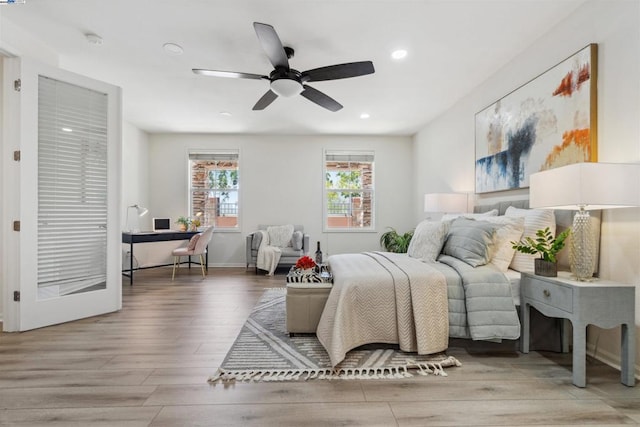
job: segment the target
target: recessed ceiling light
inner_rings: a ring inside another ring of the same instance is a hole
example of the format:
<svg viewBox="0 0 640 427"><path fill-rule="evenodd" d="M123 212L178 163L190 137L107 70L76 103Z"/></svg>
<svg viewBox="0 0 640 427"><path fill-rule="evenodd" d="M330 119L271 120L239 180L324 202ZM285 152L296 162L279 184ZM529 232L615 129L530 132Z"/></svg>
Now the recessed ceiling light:
<svg viewBox="0 0 640 427"><path fill-rule="evenodd" d="M393 51L391 55L393 59L402 59L406 57L407 55L407 51L403 49L399 49L394 51Z"/></svg>
<svg viewBox="0 0 640 427"><path fill-rule="evenodd" d="M221 111L219 114L222 116L229 117L233 115L230 112L226 111Z"/></svg>
<svg viewBox="0 0 640 427"><path fill-rule="evenodd" d="M183 48L180 46L174 43L164 43L163 47L166 53L173 55L181 55L183 52Z"/></svg>
<svg viewBox="0 0 640 427"><path fill-rule="evenodd" d="M102 45L103 43L103 39L99 36L95 34L91 33L87 33L89 34L85 34L85 36L87 40L90 44L97 45Z"/></svg>
<svg viewBox="0 0 640 427"><path fill-rule="evenodd" d="M61 130L65 132L73 132L73 129L66 127L62 127Z"/></svg>
<svg viewBox="0 0 640 427"><path fill-rule="evenodd" d="M361 119L366 119L370 118L370 114L368 113L361 113L360 116Z"/></svg>

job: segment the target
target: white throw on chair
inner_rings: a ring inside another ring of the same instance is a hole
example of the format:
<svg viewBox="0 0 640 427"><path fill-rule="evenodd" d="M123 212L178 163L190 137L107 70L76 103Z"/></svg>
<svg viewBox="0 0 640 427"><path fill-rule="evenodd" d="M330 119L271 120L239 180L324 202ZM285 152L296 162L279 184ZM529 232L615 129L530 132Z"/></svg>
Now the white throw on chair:
<svg viewBox="0 0 640 427"><path fill-rule="evenodd" d="M212 238L213 226L211 226L201 233L193 236L190 240L188 245L183 247L177 248L172 251L174 258L172 280L173 281L175 276L176 268L179 268L180 260L182 256L199 256L203 279L205 276L205 259L204 255L207 251L207 246Z"/></svg>

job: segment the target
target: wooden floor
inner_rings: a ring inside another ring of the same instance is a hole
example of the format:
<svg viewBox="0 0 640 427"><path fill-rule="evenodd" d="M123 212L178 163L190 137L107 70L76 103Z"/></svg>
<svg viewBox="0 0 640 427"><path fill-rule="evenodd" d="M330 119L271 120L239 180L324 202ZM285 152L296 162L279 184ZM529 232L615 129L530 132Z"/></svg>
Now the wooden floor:
<svg viewBox="0 0 640 427"><path fill-rule="evenodd" d="M571 360L569 355L533 352L527 355L492 344L472 345L467 341L454 341L449 351L463 363L463 367L447 369L448 377L417 377L405 380L322 381L299 383L265 383L224 385L209 385L206 380L218 367L264 288L284 286L284 276L267 277L254 275L252 270L211 268L207 280L202 280L195 268L189 274L183 269L174 283L170 281L171 269L148 270L137 273L134 286L123 285L123 309L119 312L24 333L0 334L0 425L43 426L212 426L224 425L265 426L361 425L365 426L568 425L607 425L640 424L640 386L631 389L620 384L618 371L593 360L588 363L588 388L580 389L571 384Z"/></svg>

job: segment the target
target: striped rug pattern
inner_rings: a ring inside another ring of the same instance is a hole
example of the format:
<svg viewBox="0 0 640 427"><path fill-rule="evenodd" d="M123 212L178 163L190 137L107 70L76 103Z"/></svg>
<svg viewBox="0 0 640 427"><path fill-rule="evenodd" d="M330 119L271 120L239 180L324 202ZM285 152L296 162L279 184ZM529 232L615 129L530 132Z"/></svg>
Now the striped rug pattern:
<svg viewBox="0 0 640 427"><path fill-rule="evenodd" d="M432 374L446 376L443 367L460 366L459 362L454 358L445 354L423 355L401 352L395 345L377 344L363 346L349 352L344 361L334 368L330 366L329 356L314 334L290 336L286 333L285 288L273 288L266 291L252 311L241 331L218 371L209 378L209 382L248 381L296 381L316 379L368 379L401 378L409 377L415 374L424 375Z"/></svg>

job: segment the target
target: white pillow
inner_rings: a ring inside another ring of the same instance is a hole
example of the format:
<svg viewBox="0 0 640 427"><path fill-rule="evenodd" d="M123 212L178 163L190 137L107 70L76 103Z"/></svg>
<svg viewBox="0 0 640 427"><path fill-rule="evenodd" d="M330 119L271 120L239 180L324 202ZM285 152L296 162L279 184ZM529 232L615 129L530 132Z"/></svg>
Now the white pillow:
<svg viewBox="0 0 640 427"><path fill-rule="evenodd" d="M494 236L494 243L492 256L489 262L504 273L508 270L516 251L513 247L512 241L519 241L522 237L524 230L525 217L488 216L482 219L482 220L499 226Z"/></svg>
<svg viewBox="0 0 640 427"><path fill-rule="evenodd" d="M286 247L290 245L294 230L294 226L289 224L290 225L274 226L270 226L266 229L269 236L269 246L276 246L282 248Z"/></svg>
<svg viewBox="0 0 640 427"><path fill-rule="evenodd" d="M425 220L419 223L414 232L408 248L408 256L414 258L419 259L425 262L434 262L440 253L447 235L449 222L445 222Z"/></svg>
<svg viewBox="0 0 640 427"><path fill-rule="evenodd" d="M443 221L451 221L457 218L461 217L470 219L474 219L483 220L487 217L496 216L498 215L498 209L494 209L489 211L481 213L454 213L444 214L441 219Z"/></svg>
<svg viewBox="0 0 640 427"><path fill-rule="evenodd" d="M505 212L505 216L510 217L524 217L524 232L521 238L530 237L535 240L536 236L536 231L542 229L549 228L553 235L555 235L556 226L555 219L555 215L553 210L528 209L521 209L510 206ZM533 255L516 252L510 265L510 268L517 271L534 271L534 259L540 257L537 255Z"/></svg>

